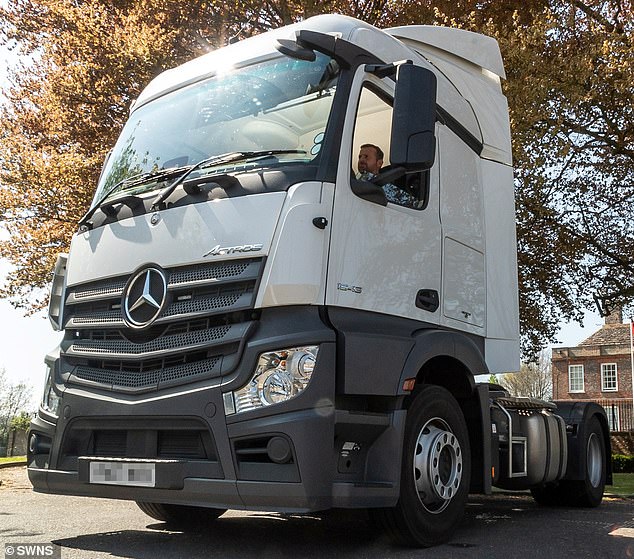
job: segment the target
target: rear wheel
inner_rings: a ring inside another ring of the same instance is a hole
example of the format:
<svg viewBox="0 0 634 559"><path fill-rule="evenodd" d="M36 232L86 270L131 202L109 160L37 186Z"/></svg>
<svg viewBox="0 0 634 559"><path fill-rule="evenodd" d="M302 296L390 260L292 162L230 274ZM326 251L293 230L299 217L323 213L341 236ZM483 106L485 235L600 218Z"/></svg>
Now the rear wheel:
<svg viewBox="0 0 634 559"><path fill-rule="evenodd" d="M583 450L586 456L586 471L584 480L565 480L530 489L537 504L548 506L557 506L555 505L586 507L596 507L601 503L606 481L606 448L603 430L596 416L592 416L587 425Z"/></svg>
<svg viewBox="0 0 634 559"><path fill-rule="evenodd" d="M563 505L565 502L564 492L562 490L562 486L557 482L549 483L542 486L531 488L531 493L535 501L541 506L556 506Z"/></svg>
<svg viewBox="0 0 634 559"><path fill-rule="evenodd" d="M168 504L141 502L135 502L143 512L154 519L166 522L173 525L184 526L199 526L214 521L226 511L226 509L219 509Z"/></svg>
<svg viewBox="0 0 634 559"><path fill-rule="evenodd" d="M401 477L400 498L394 508L370 509L371 516L397 544L419 547L426 547L440 544L450 539L461 520L466 502L470 480L470 452L468 434L463 414L457 402L446 389L436 386L423 386L409 408L406 423Z"/></svg>
<svg viewBox="0 0 634 559"><path fill-rule="evenodd" d="M561 484L566 494L566 504L581 507L597 507L602 502L606 479L606 448L603 431L597 417L593 415L587 426L585 438L586 467L585 480L567 480Z"/></svg>

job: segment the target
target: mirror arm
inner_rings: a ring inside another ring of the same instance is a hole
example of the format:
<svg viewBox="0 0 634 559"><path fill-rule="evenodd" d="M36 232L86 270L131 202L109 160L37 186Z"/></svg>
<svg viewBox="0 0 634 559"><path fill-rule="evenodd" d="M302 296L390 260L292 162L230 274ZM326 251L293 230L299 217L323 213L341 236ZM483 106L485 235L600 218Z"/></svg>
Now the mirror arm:
<svg viewBox="0 0 634 559"><path fill-rule="evenodd" d="M399 166L388 170L373 177L369 182L376 185L381 186L391 183L395 181L406 174L407 171L405 167Z"/></svg>
<svg viewBox="0 0 634 559"><path fill-rule="evenodd" d="M405 59L407 60L398 61L393 63L385 64L366 64L364 68L365 72L372 74L381 79L388 77L395 81L396 74L399 66L406 64L413 64L413 60Z"/></svg>
<svg viewBox="0 0 634 559"><path fill-rule="evenodd" d="M378 204L382 206L387 206L387 198L382 188L370 181L353 179L351 181L351 189L354 194L367 201Z"/></svg>

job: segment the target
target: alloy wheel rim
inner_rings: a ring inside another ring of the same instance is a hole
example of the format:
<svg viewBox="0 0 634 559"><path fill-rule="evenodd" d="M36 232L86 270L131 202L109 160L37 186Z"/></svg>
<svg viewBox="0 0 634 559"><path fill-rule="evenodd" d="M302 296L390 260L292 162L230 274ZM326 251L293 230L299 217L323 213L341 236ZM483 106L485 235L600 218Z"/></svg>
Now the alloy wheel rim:
<svg viewBox="0 0 634 559"><path fill-rule="evenodd" d="M424 508L430 513L437 514L444 511L458 492L462 478L463 469L461 448L457 438L445 421L440 418L436 417L426 422L419 433L415 447L413 459L413 469L416 488L419 500Z"/></svg>

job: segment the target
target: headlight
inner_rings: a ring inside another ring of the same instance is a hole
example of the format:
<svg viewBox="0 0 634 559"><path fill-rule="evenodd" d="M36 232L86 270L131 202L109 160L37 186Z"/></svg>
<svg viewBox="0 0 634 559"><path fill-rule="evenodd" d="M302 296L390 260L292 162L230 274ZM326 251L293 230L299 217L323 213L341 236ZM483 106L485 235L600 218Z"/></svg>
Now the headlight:
<svg viewBox="0 0 634 559"><path fill-rule="evenodd" d="M41 404L42 409L48 413L58 418L60 404L61 400L55 392L53 386L53 376L51 367L47 365L47 370L44 391Z"/></svg>
<svg viewBox="0 0 634 559"><path fill-rule="evenodd" d="M225 411L227 415L238 413L276 404L290 400L302 392L308 385L314 370L319 346L304 346L306 347L291 348L267 352L260 355L255 371L251 379L245 386L234 392L224 394Z"/></svg>

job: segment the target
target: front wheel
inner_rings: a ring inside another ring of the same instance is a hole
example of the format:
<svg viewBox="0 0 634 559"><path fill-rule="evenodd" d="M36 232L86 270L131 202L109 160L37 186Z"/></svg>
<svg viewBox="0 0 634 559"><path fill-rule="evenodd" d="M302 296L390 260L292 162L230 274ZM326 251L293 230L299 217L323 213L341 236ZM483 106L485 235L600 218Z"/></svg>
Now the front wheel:
<svg viewBox="0 0 634 559"><path fill-rule="evenodd" d="M462 519L470 482L470 453L468 433L463 414L457 402L447 390L439 386L426 385L419 390L408 411L405 432L401 478L400 496L395 508L371 509L371 515L395 542L404 545L419 547L427 547L440 544L449 540Z"/></svg>

